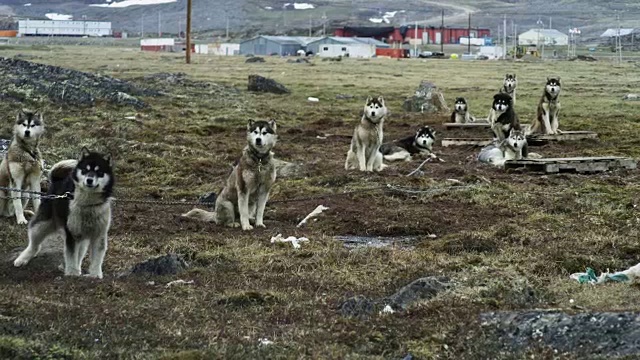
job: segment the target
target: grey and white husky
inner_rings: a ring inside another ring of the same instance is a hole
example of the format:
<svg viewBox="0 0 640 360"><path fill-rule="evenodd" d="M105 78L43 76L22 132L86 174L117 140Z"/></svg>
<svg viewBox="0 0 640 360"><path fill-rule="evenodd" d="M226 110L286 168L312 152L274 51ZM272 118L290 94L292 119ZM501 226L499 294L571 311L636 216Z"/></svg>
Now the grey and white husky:
<svg viewBox="0 0 640 360"><path fill-rule="evenodd" d="M417 130L415 134L392 142L383 144L380 148L380 152L382 153L385 160L390 161L402 160L407 161L412 161L412 155L421 154L431 154L432 148L435 141L435 130L429 126L424 126Z"/></svg>
<svg viewBox="0 0 640 360"><path fill-rule="evenodd" d="M88 276L102 279L103 275L102 267L107 248L107 237L111 222L111 200L115 180L111 156L90 151L83 146L79 160L65 160L54 164L49 175L50 180L49 195L63 195L70 194L70 198L48 198L43 200L41 205L28 227L28 246L13 263L17 267L24 266L38 253L43 242L50 236L59 235L65 239L64 259L65 261L64 274L68 276L81 276L81 264L90 246L91 247L90 264L88 271Z"/></svg>
<svg viewBox="0 0 640 360"><path fill-rule="evenodd" d="M254 222L255 226L264 228L263 216L270 191L276 179L276 169L271 151L277 142L276 121L257 121L249 120L247 127L247 144L239 161L233 169L227 180L226 185L216 200L214 213L196 208L181 216L197 219L231 227L241 226L243 230L253 230L250 221ZM236 222L239 217L240 223Z"/></svg>
<svg viewBox="0 0 640 360"><path fill-rule="evenodd" d="M506 160L519 160L528 157L528 145L524 131L520 130L511 129L508 137L501 141L497 141L483 148L478 155L478 159L480 162L487 163L497 166L503 166Z"/></svg>
<svg viewBox="0 0 640 360"><path fill-rule="evenodd" d="M369 172L374 171L379 171L383 169L383 157L379 150L383 139L383 125L388 112L382 96L376 98L368 97L364 107L364 113L359 123L355 128L352 139L345 163L345 170L356 169Z"/></svg>
<svg viewBox="0 0 640 360"><path fill-rule="evenodd" d="M516 103L516 96L517 80L515 72L514 74L506 74L504 80L503 79L503 84L499 91L500 93L504 93L509 95L512 99L513 105L514 107Z"/></svg>
<svg viewBox="0 0 640 360"><path fill-rule="evenodd" d="M531 128L531 133L534 134L540 133L547 134L557 134L561 131L557 130L559 125L558 117L561 106L560 104L559 97L561 89L560 77L548 77L545 86L543 93L538 104L536 117Z"/></svg>
<svg viewBox="0 0 640 360"><path fill-rule="evenodd" d="M0 186L40 192L43 162L39 147L40 140L45 131L44 121L42 113L29 110L19 110L13 130L13 139L0 165ZM0 190L0 215L6 217L15 216L18 224L27 224L25 209L28 203L28 199L7 199L7 197L26 197L26 195L19 192L9 192ZM34 211L37 211L40 204L39 198L33 197L33 203Z"/></svg>

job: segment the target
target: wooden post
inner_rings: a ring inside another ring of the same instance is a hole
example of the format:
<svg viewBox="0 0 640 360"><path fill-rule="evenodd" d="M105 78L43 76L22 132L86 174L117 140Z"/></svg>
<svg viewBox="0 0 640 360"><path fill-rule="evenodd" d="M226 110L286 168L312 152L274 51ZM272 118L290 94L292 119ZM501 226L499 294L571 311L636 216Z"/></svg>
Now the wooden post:
<svg viewBox="0 0 640 360"><path fill-rule="evenodd" d="M187 13L186 34L186 63L190 65L191 59L191 18L192 2L191 0L187 0Z"/></svg>

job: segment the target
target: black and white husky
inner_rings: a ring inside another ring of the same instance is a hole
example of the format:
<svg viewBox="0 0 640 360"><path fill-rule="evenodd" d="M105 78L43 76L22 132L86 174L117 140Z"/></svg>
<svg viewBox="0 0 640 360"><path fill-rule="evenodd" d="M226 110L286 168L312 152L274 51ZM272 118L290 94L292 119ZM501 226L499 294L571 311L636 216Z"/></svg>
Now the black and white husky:
<svg viewBox="0 0 640 360"><path fill-rule="evenodd" d="M516 96L517 80L515 72L514 74L506 74L504 78L502 87L500 88L499 92L502 93L508 94L512 98L513 106L515 106L516 102Z"/></svg>
<svg viewBox="0 0 640 360"><path fill-rule="evenodd" d="M483 148L478 155L478 159L480 162L487 163L497 166L503 166L507 160L519 160L528 157L528 145L524 131L520 130L511 129L508 137L501 141L497 141Z"/></svg>
<svg viewBox="0 0 640 360"><path fill-rule="evenodd" d="M52 168L49 176L50 180L49 195L69 195L65 198L44 199L35 216L29 224L28 231L29 244L13 263L17 267L26 265L39 252L41 245L50 235L61 235L65 240L64 258L65 262L65 275L77 276L81 275L81 262L91 246L91 259L87 276L99 278L103 277L102 266L107 248L107 236L111 221L111 200L114 183L113 165L110 154L106 156L83 147L79 160L66 160L56 163Z"/></svg>
<svg viewBox="0 0 640 360"><path fill-rule="evenodd" d="M431 154L432 148L435 141L435 136L436 132L429 126L425 126L417 130L415 134L389 143L385 143L379 148L385 160L390 161L404 160L405 161L411 161L411 156L418 154Z"/></svg>
<svg viewBox="0 0 640 360"><path fill-rule="evenodd" d="M451 115L451 123L470 123L476 121L475 117L472 116L469 111L469 107L468 103L465 98L461 97L457 97L454 106L454 110Z"/></svg>
<svg viewBox="0 0 640 360"><path fill-rule="evenodd" d="M542 133L545 134L557 134L561 131L558 128L558 117L561 107L559 99L561 88L560 77L548 77L545 86L542 96L538 104L536 117L532 125L531 130L532 134Z"/></svg>

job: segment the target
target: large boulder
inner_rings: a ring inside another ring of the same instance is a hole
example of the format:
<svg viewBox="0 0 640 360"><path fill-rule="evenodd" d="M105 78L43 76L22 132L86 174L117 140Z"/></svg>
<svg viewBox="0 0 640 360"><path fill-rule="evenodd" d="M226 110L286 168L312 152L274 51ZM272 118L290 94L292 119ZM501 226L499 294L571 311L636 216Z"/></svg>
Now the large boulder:
<svg viewBox="0 0 640 360"><path fill-rule="evenodd" d="M278 94L288 94L291 92L285 86L279 83L272 79L266 78L255 74L253 75L249 75L248 80L248 90L255 92L264 92Z"/></svg>
<svg viewBox="0 0 640 360"><path fill-rule="evenodd" d="M406 99L403 105L403 109L408 112L435 113L448 113L450 110L446 103L443 95L434 83L423 80L417 89L414 95Z"/></svg>

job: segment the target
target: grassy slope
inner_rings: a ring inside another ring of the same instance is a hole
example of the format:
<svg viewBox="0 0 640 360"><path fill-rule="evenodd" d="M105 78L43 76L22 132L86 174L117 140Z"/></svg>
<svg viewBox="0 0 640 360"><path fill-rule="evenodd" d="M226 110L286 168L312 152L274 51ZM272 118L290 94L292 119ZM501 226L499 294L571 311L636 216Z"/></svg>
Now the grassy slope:
<svg viewBox="0 0 640 360"><path fill-rule="evenodd" d="M342 170L349 138L316 139L324 133L350 135L367 94L384 94L392 113L385 129L388 139L402 137L421 124L433 124L444 137L445 131L440 125L447 117L402 113L401 102L423 78L441 86L449 103L457 96L467 96L474 114L484 116L505 72L516 71L519 81L517 109L523 121L532 118L545 76L555 73L563 78L561 129L598 131L601 141L550 145L533 150L548 156L581 155L624 155L640 157L638 104L619 101L639 79L633 66L574 62L516 63L441 61L349 60L339 63L314 61L314 66L285 63L284 59L269 58L265 64L243 64L244 58L197 57L191 67L172 54L145 54L105 48L57 48L48 52L23 49L8 51L35 56L34 60L131 79L158 72L186 72L193 78L241 88L241 94L177 87L173 90L186 98L149 99L154 108L136 114L139 121L124 119L134 111L102 105L84 110L47 105L49 133L42 149L50 162L74 155L83 143L112 151L116 156L119 183L116 197L194 199L205 191L219 190L224 176L241 149L246 118L277 118L281 138L275 152L282 159L307 163L310 176L302 180L277 180L272 199L288 199L386 184L416 187L446 186L452 178L478 188L432 196L376 193L268 205L265 229L250 233L182 220L177 216L191 207L159 207L117 204L103 282L62 278L53 265L14 270L3 255L0 260L0 355L55 353L87 358L154 358L162 354L174 359L218 358L401 358L409 351L419 358L442 357L459 358L464 354L484 354L491 350L466 339L480 335L477 314L486 311L551 307L570 309L569 299L588 310L639 310L636 289L626 285L580 286L567 276L590 265L598 271L623 269L638 262L638 173L625 171L590 176L510 174L475 163L476 149L436 149L447 163L426 165L426 177L405 178L419 161L394 165L381 174L365 175ZM336 309L345 298L360 294L375 297L387 296L415 278L431 275L450 275L458 284L453 291L403 313L360 320L342 318ZM186 253L194 268L176 278L196 281L194 286L165 288L162 284L175 278L153 279L157 285L147 285L148 279L117 279L113 275L146 258L169 252ZM399 248L347 251L332 235L418 235L414 251ZM290 96L248 94L245 90L246 76L252 72L277 79L294 90ZM25 229L3 219L2 254L25 245ZM269 238L279 233L311 238L300 250L269 244ZM321 202L331 209L306 228L298 229L294 225ZM336 94L355 94L356 99L334 101ZM259 337L275 341L271 347L258 347ZM16 107L0 102L2 112L9 115ZM308 95L320 98L320 103L307 103Z"/></svg>

